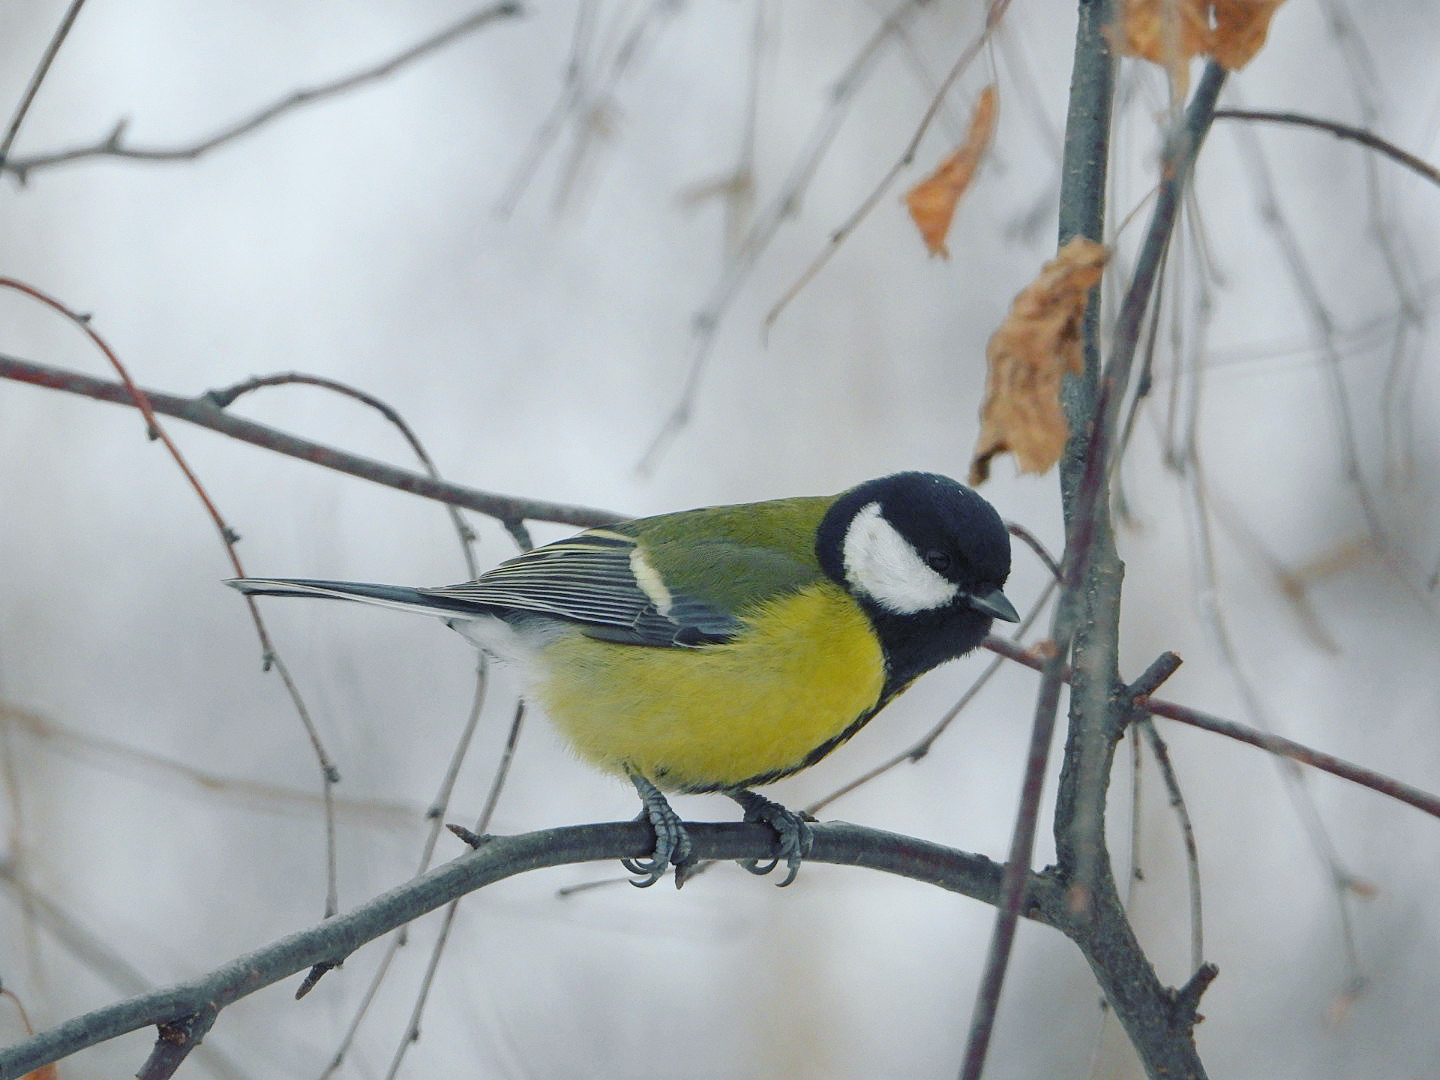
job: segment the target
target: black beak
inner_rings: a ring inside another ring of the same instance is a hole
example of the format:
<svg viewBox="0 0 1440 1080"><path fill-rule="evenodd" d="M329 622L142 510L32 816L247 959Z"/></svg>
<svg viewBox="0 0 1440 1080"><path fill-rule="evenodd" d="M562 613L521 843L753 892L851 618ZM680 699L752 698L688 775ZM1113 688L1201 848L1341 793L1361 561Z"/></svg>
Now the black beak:
<svg viewBox="0 0 1440 1080"><path fill-rule="evenodd" d="M1013 623L1020 623L1020 617L1013 606L1000 589L996 588L988 592L973 594L968 597L968 604L974 609L1000 620Z"/></svg>

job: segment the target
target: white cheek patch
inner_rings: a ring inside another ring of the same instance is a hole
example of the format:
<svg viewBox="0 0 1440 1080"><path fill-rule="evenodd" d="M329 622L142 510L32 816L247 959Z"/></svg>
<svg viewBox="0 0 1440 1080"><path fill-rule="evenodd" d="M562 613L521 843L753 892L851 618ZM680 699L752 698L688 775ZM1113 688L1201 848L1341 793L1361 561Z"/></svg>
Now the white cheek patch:
<svg viewBox="0 0 1440 1080"><path fill-rule="evenodd" d="M846 579L852 588L866 595L882 606L897 614L914 614L943 607L956 597L960 587L929 567L915 549L882 515L877 501L864 506L850 523L843 540L842 555Z"/></svg>

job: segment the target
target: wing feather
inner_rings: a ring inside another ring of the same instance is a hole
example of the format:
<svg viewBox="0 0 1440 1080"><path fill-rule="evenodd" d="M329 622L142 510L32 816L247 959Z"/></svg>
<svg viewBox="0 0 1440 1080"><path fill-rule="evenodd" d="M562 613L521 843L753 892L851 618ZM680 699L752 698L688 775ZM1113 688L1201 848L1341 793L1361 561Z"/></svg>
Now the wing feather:
<svg viewBox="0 0 1440 1080"><path fill-rule="evenodd" d="M635 539L602 530L589 532L533 550L497 566L475 581L420 592L441 599L508 611L537 613L581 624L594 636L625 643L655 646L688 646L729 641L744 626L738 618L691 597L647 587L637 576L632 559L636 551Z"/></svg>

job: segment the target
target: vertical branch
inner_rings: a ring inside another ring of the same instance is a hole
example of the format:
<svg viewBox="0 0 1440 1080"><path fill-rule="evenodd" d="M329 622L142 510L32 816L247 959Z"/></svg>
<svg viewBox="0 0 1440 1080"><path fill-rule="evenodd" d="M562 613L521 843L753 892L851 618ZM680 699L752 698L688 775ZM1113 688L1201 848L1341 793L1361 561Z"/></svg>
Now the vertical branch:
<svg viewBox="0 0 1440 1080"><path fill-rule="evenodd" d="M1062 592L1052 632L1057 644L1045 664L1036 703L1019 812L997 904L997 916L971 1022L961 1074L962 1080L978 1080L982 1072L1017 926L1024 884L1029 872L1041 796L1058 710L1070 638L1076 625L1074 559L1068 550ZM1082 0L1079 6L1075 56L1063 162L1060 219L1061 243L1078 234L1100 241L1104 222L1104 194L1114 82L1114 60L1103 31L1111 19L1111 0ZM1097 288L1087 306L1084 331L1085 371L1079 380L1067 380L1067 391L1078 400L1065 402L1072 432L1086 429L1076 419L1090 414L1099 372ZM1071 499L1065 499L1068 520Z"/></svg>
<svg viewBox="0 0 1440 1080"><path fill-rule="evenodd" d="M1058 225L1058 247L1078 235L1103 243L1106 185L1114 83L1114 59L1102 34L1110 19L1110 0L1089 0L1079 5L1079 20L1065 134ZM1072 430L1076 429L1075 419L1085 403L1070 400L1081 393L1093 396L1100 369L1098 338L1098 286L1087 309L1084 339L1085 373L1078 379L1066 380L1067 404Z"/></svg>
<svg viewBox="0 0 1440 1080"><path fill-rule="evenodd" d="M1098 877L1108 875L1104 838L1104 801L1114 747L1124 726L1125 702L1111 700L1118 683L1118 630L1123 566L1117 555L1110 516L1107 476L1119 418L1132 373L1144 319L1157 284L1195 159L1208 128L1227 73L1216 63L1209 64L1186 111L1166 141L1156 202L1132 279L1118 312L1111 354L1093 391L1068 401L1072 434L1062 466L1062 495L1067 523L1067 602L1074 605L1068 625L1074 628L1074 677L1071 700L1071 732L1061 779L1056 825L1057 854L1077 893L1071 898L1080 905ZM1086 341L1086 352L1098 351L1098 342Z"/></svg>
<svg viewBox="0 0 1440 1080"><path fill-rule="evenodd" d="M1105 431L1106 395L1100 356L1100 287L1091 293L1083 327L1083 373L1067 381L1063 400L1071 433L1060 473L1062 504L1067 530L1065 588L1057 618L1056 637L1062 657L1073 644L1075 659L1069 734L1057 805L1055 831L1060 865L1081 889L1091 888L1103 853L1103 802L1112 742L1107 736L1110 688L1120 682L1115 659L1122 569L1113 540L1103 447L1094 445L1094 437ZM1103 33L1112 16L1108 0L1082 3L1062 169L1059 233L1061 243L1076 235L1104 241L1106 187L1115 62ZM1071 901L1083 904L1086 899L1078 894Z"/></svg>
<svg viewBox="0 0 1440 1080"><path fill-rule="evenodd" d="M1067 384L1064 402L1072 434L1061 467L1061 492L1067 532L1064 591L1055 631L1058 656L1072 655L1073 671L1069 729L1055 815L1055 835L1061 880L1067 885L1073 924L1066 930L1085 955L1150 1075L1202 1077L1205 1073L1192 1041L1193 1003L1163 986L1134 936L1114 881L1104 834L1104 805L1113 755L1130 703L1118 676L1118 632L1123 568L1115 546L1109 503L1109 461L1141 331L1190 173L1225 79L1224 69L1209 64L1187 111L1166 142L1156 203L1131 282L1118 313L1111 356L1101 368L1097 289L1084 324L1084 371ZM1107 0L1089 0L1081 5L1062 177L1060 239L1080 234L1100 241L1104 226L1104 196L1114 64L1102 30L1111 17Z"/></svg>
<svg viewBox="0 0 1440 1080"><path fill-rule="evenodd" d="M1071 433L1061 467L1061 498L1067 529L1064 588L1056 620L1057 654L1063 662L1073 644L1076 660L1071 696L1071 725L1056 814L1056 840L1061 866L1082 884L1093 879L1095 857L1078 854L1072 827L1079 810L1086 819L1104 818L1093 804L1103 801L1104 783L1096 792L1093 777L1082 777L1076 763L1109 756L1093 752L1104 745L1104 724L1083 721L1108 714L1108 689L1119 681L1114 659L1118 630L1119 579L1123 570L1115 554L1104 471L1090 444L1097 416L1103 411L1100 347L1100 287L1092 289L1083 324L1083 373L1066 381L1063 401ZM1081 4L1065 142L1059 221L1060 244L1077 235L1104 242L1105 200L1115 65L1104 31L1112 17L1110 0L1093 0ZM1096 661L1109 656L1103 670L1096 670ZM1094 589L1103 577L1110 587ZM1096 640L1107 643L1101 651L1094 648Z"/></svg>

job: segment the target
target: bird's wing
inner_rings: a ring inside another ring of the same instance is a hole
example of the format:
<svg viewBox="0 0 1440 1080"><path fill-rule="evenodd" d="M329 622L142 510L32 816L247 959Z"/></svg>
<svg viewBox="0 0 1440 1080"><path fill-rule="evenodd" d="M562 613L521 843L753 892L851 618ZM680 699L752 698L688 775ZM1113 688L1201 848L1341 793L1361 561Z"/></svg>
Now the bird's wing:
<svg viewBox="0 0 1440 1080"><path fill-rule="evenodd" d="M667 540L651 545L613 529L596 529L534 550L505 562L473 582L420 591L428 596L490 608L547 615L580 624L589 635L628 644L655 646L691 646L729 641L745 627L740 615L765 599L811 582L815 573L786 554L724 538L687 543L687 572L677 575L657 569L677 562Z"/></svg>

